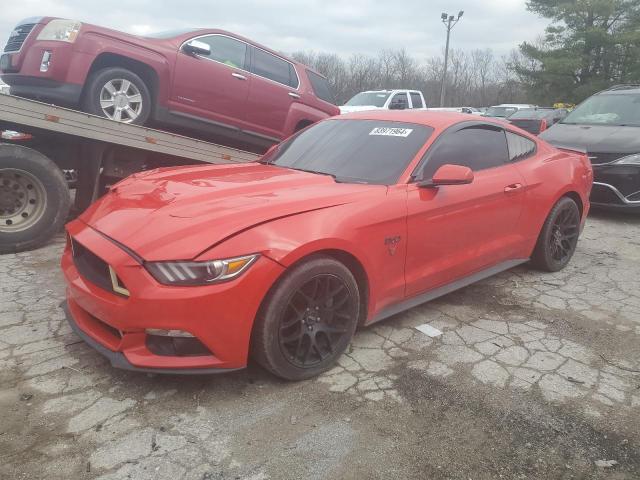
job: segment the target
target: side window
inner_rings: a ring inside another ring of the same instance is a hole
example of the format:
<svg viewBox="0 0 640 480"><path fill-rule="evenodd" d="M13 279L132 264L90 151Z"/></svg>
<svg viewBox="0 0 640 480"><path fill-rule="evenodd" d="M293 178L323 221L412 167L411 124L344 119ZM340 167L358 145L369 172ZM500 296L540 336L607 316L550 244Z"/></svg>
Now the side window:
<svg viewBox="0 0 640 480"><path fill-rule="evenodd" d="M424 104L423 104L421 95L419 93L415 92L410 92L411 99L412 103L412 108L416 109L417 108L424 108Z"/></svg>
<svg viewBox="0 0 640 480"><path fill-rule="evenodd" d="M224 64L234 68L246 69L247 44L237 40L224 36L216 35L198 38L198 41L206 43L211 47L211 53L206 57Z"/></svg>
<svg viewBox="0 0 640 480"><path fill-rule="evenodd" d="M525 158L536 152L536 146L535 142L520 135L507 131L506 136L509 153L509 161L517 161Z"/></svg>
<svg viewBox="0 0 640 480"><path fill-rule="evenodd" d="M293 88L297 88L298 84L298 79L290 63L282 59L255 47L253 50L253 59L251 72L255 74Z"/></svg>
<svg viewBox="0 0 640 480"><path fill-rule="evenodd" d="M329 84L326 78L319 75L309 70L306 70L307 75L312 86L314 92L317 97L329 103L335 104L335 100L330 88Z"/></svg>
<svg viewBox="0 0 640 480"><path fill-rule="evenodd" d="M438 168L445 164L451 164L467 166L474 171L478 171L499 166L509 161L509 154L505 134L503 130L489 126L475 126L447 133L425 154L426 163L422 166L422 178L430 179Z"/></svg>
<svg viewBox="0 0 640 480"><path fill-rule="evenodd" d="M403 92L404 93L398 93L393 96L389 105L389 109L398 110L403 110L409 108L407 94Z"/></svg>

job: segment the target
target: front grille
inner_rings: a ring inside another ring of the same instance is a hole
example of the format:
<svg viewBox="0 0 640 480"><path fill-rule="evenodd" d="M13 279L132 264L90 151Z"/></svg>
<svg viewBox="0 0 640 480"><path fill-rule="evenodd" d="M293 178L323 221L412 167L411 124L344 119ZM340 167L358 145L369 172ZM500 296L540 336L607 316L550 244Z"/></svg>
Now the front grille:
<svg viewBox="0 0 640 480"><path fill-rule="evenodd" d="M589 151L588 156L592 164L593 165L597 165L606 164L614 161L626 155L625 154L617 153L590 153Z"/></svg>
<svg viewBox="0 0 640 480"><path fill-rule="evenodd" d="M10 37L4 49L4 52L15 52L20 50L24 42L36 24L24 24L15 28Z"/></svg>
<svg viewBox="0 0 640 480"><path fill-rule="evenodd" d="M71 239L74 263L78 271L86 280L103 289L113 293L118 293L114 291L108 264L103 260L74 239ZM122 281L118 279L121 286L123 286Z"/></svg>
<svg viewBox="0 0 640 480"><path fill-rule="evenodd" d="M590 197L590 201L594 203L607 204L623 204L620 198L609 188L605 186L594 184L592 190Z"/></svg>

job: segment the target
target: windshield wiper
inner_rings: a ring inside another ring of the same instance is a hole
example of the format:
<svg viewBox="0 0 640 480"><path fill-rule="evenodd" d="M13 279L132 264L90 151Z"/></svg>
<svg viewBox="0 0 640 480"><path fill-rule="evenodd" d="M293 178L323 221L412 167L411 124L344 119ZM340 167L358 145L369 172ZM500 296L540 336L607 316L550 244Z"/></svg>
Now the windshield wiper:
<svg viewBox="0 0 640 480"><path fill-rule="evenodd" d="M343 183L347 182L347 180L339 177L334 174L333 174L326 172L318 171L307 169L298 168L290 167L286 167L288 168L299 171L303 171L303 172L315 174L329 176L333 178L336 183Z"/></svg>

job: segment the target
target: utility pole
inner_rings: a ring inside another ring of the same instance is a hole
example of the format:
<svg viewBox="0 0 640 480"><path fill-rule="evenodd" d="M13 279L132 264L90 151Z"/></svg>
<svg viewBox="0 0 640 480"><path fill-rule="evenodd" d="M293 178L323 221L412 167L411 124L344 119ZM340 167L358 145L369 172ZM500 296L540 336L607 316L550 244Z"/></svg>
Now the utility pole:
<svg viewBox="0 0 640 480"><path fill-rule="evenodd" d="M452 15L451 16L446 13L442 13L441 19L447 30L445 53L444 67L441 86L440 99L440 107L444 107L446 90L446 83L448 63L448 59L450 39L450 33L453 28L463 16L464 12L461 10L458 14L457 18Z"/></svg>

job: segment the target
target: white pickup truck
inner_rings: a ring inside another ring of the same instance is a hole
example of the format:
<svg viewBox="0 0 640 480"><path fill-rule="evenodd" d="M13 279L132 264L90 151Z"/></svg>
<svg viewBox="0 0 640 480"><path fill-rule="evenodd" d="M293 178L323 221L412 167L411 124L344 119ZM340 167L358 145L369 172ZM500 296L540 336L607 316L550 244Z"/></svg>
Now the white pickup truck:
<svg viewBox="0 0 640 480"><path fill-rule="evenodd" d="M360 92L353 97L344 105L339 107L341 114L361 111L374 110L392 110L415 109L426 109L426 104L422 92L415 90L394 89L396 90L379 90Z"/></svg>

